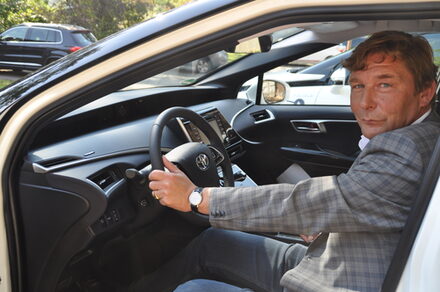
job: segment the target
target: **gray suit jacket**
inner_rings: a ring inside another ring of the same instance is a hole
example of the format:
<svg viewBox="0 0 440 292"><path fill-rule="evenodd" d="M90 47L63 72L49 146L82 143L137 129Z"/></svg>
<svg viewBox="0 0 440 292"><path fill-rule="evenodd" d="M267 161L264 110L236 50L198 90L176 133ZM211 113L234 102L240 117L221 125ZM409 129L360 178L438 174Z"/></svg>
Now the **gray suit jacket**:
<svg viewBox="0 0 440 292"><path fill-rule="evenodd" d="M284 184L245 188L234 188L212 189L210 201L210 223L215 227L248 231L273 232L284 232L294 234L309 234L322 233L309 247L305 257L298 266L284 274L281 280L282 285L293 291L379 291L413 201L417 193L423 173L427 166L436 141L440 133L440 120L437 115L431 114L421 123L381 134L373 138L361 153L347 173L336 176L318 177L302 181L296 185Z"/></svg>

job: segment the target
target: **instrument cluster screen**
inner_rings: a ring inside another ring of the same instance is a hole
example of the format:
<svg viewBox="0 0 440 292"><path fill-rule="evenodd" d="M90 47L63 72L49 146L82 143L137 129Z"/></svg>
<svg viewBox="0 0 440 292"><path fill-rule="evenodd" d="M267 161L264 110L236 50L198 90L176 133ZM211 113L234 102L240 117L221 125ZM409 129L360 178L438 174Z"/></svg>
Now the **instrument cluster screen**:
<svg viewBox="0 0 440 292"><path fill-rule="evenodd" d="M207 112L201 114L214 130L217 134L223 143L228 144L227 134L227 130L231 127L223 116L216 108ZM196 142L202 142L209 145L209 141L205 134L201 131L192 123L184 120L180 120L180 123L189 141Z"/></svg>

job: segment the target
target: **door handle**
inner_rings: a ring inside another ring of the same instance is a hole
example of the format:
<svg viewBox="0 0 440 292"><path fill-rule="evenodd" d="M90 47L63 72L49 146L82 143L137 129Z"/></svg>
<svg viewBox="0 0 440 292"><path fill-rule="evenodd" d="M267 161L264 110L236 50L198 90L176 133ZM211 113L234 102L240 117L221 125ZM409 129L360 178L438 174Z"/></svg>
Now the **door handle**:
<svg viewBox="0 0 440 292"><path fill-rule="evenodd" d="M290 121L293 127L297 132L308 133L326 133L326 129L324 123L320 121L306 120L292 120Z"/></svg>

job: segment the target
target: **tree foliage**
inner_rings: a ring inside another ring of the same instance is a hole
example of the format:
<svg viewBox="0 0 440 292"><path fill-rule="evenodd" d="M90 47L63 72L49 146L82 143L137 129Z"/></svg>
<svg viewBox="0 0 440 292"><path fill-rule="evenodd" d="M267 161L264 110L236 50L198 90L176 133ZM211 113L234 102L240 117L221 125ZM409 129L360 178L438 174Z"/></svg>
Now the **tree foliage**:
<svg viewBox="0 0 440 292"><path fill-rule="evenodd" d="M192 1L188 0L154 0L150 2L153 2L152 8L148 12L148 17L152 17L158 14L175 8L185 4Z"/></svg>
<svg viewBox="0 0 440 292"><path fill-rule="evenodd" d="M154 16L192 1L193 0L51 0L0 0L0 30L2 31L16 24L24 22L41 22L64 23L78 25L85 27L91 30L98 39L105 37L113 33Z"/></svg>
<svg viewBox="0 0 440 292"><path fill-rule="evenodd" d="M101 38L128 26L134 23L142 20L150 7L148 1L136 0L59 0L55 5L57 13L52 17L52 22L61 23L66 23L80 25L92 30L97 37Z"/></svg>
<svg viewBox="0 0 440 292"><path fill-rule="evenodd" d="M57 12L51 19L52 22L59 22L80 25L92 30L97 38L102 38L113 33L149 18L157 14L168 10L189 2L191 0L60 0L55 3L55 8Z"/></svg>
<svg viewBox="0 0 440 292"><path fill-rule="evenodd" d="M49 22L50 19L48 18L53 12L53 8L48 4L48 0L0 0L0 31L3 31L8 28L14 25L25 22Z"/></svg>

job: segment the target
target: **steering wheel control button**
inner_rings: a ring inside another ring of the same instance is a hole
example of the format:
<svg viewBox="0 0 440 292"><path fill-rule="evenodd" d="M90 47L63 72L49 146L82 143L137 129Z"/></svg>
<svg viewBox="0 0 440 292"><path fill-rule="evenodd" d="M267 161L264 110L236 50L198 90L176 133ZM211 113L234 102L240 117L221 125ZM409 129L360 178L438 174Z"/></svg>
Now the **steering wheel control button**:
<svg viewBox="0 0 440 292"><path fill-rule="evenodd" d="M111 214L114 221L115 222L119 222L120 218L120 216L117 210L116 209L112 209L114 210L111 210Z"/></svg>
<svg viewBox="0 0 440 292"><path fill-rule="evenodd" d="M188 197L190 203L191 209L194 212L199 213L198 210L198 206L202 201L203 198L202 195L203 188L199 187L198 187L189 195L189 199Z"/></svg>
<svg viewBox="0 0 440 292"><path fill-rule="evenodd" d="M106 227L107 225L106 221L104 217L100 217L99 222L100 223L102 227Z"/></svg>
<svg viewBox="0 0 440 292"><path fill-rule="evenodd" d="M223 154L218 150L210 145L208 147L211 151L212 157L217 165L218 165L223 162L224 158Z"/></svg>

